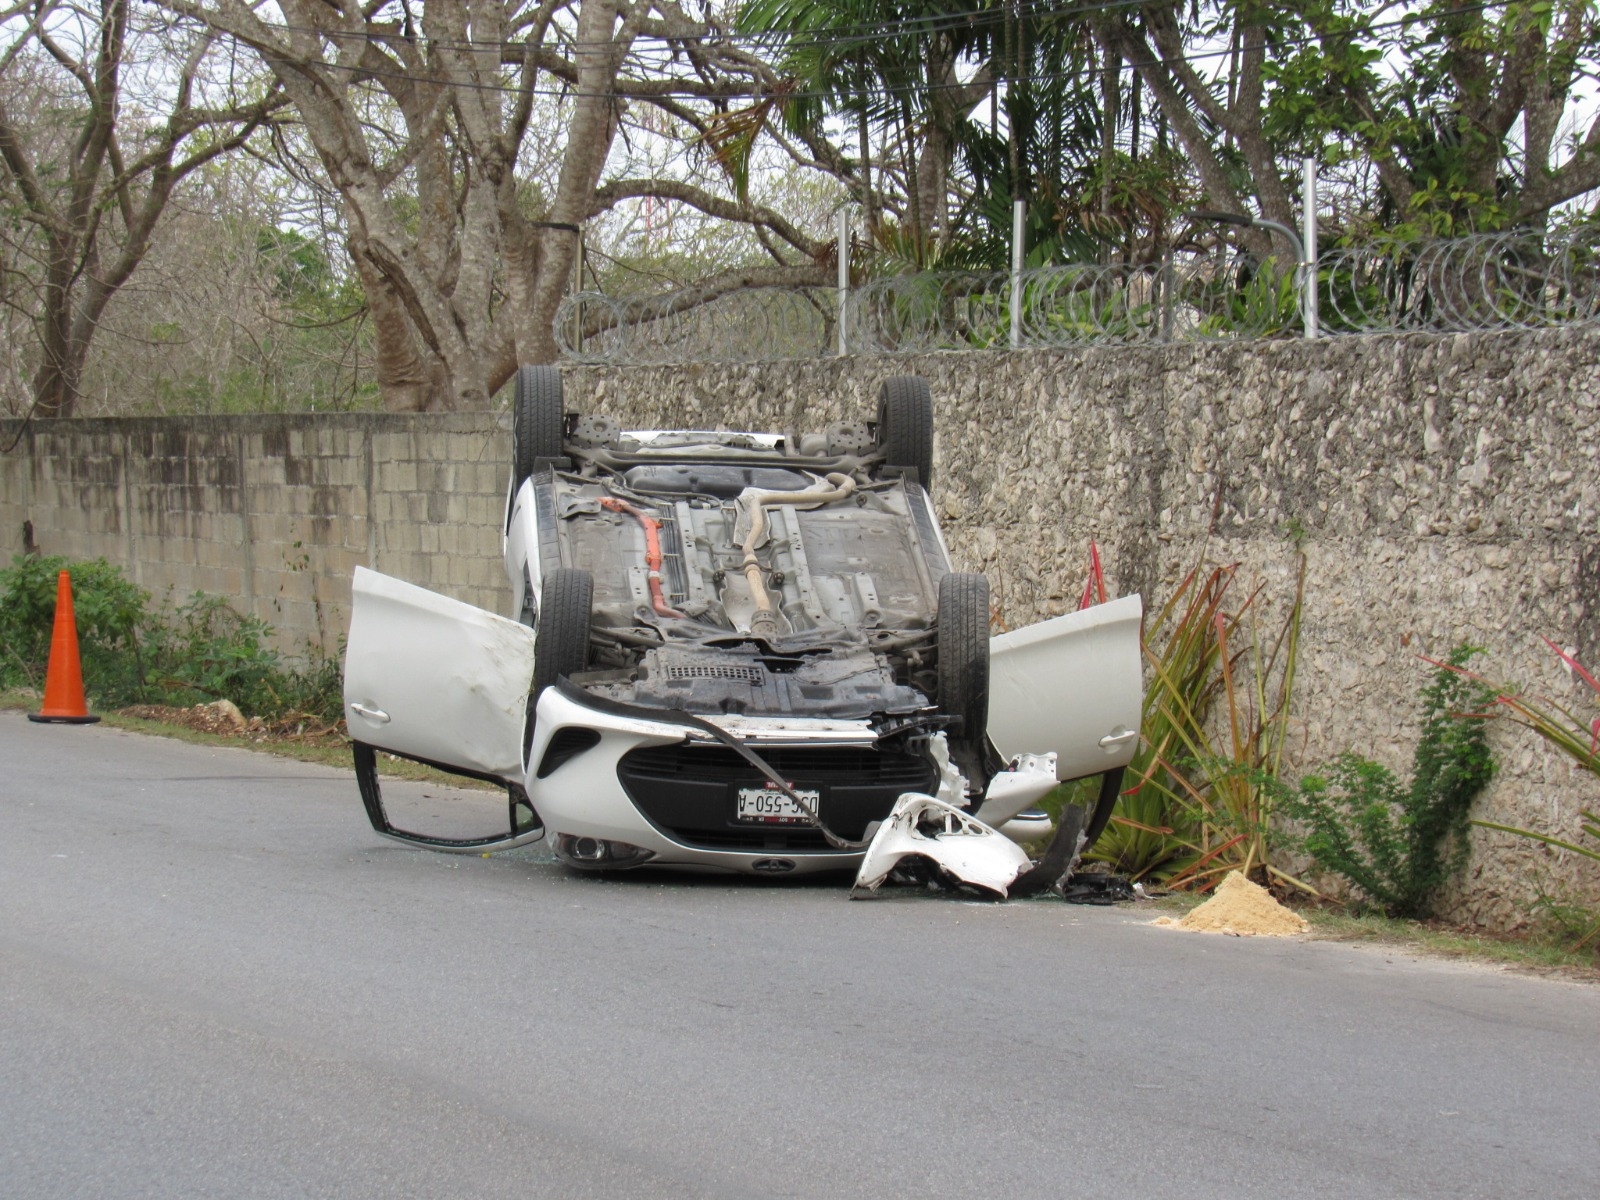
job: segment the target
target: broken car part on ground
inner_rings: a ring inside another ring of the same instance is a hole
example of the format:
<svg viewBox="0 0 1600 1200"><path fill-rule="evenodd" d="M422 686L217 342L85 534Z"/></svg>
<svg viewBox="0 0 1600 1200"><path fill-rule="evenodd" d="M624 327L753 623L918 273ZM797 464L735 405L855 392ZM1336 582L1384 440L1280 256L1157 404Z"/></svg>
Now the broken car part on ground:
<svg viewBox="0 0 1600 1200"><path fill-rule="evenodd" d="M345 673L345 700L361 795L375 830L413 845L480 852L548 837L561 862L587 871L650 865L774 876L860 869L859 891L925 870L993 896L1038 885L1041 870L1061 878L1104 825L1137 739L1141 702L1138 596L1127 597L991 638L988 581L953 569L931 498L934 415L924 380L898 376L884 380L875 419L806 434L622 430L604 416L567 414L556 369L524 366L517 376L504 545L514 618L503 617L358 567ZM378 749L505 786L507 798L493 828L442 831L386 808L374 766ZM1038 866L997 830L1039 833L1044 822L1017 818L1058 781L1101 776L1100 800Z"/></svg>

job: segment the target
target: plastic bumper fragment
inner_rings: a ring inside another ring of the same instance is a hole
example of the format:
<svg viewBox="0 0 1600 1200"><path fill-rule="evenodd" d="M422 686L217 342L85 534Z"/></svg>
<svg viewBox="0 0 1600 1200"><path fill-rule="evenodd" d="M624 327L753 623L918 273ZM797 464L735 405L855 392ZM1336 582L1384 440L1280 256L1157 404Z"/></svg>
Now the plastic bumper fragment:
<svg viewBox="0 0 1600 1200"><path fill-rule="evenodd" d="M897 869L908 873L912 882L931 877L947 885L962 885L985 895L1004 899L1011 884L1032 865L1022 848L995 829L954 806L922 793L903 793L872 839L852 890L853 898L873 894Z"/></svg>
<svg viewBox="0 0 1600 1200"><path fill-rule="evenodd" d="M999 828L1056 787L1058 783L1056 775L1057 755L1052 752L1044 754L1021 754L1006 770L993 775L985 794L984 801L974 814L984 823Z"/></svg>

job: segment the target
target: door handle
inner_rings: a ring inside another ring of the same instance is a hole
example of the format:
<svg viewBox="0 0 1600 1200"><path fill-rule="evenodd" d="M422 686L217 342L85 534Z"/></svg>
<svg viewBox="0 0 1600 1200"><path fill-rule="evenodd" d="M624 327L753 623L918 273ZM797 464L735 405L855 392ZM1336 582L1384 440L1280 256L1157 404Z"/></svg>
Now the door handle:
<svg viewBox="0 0 1600 1200"><path fill-rule="evenodd" d="M390 722L390 716L383 710L357 702L352 702L348 705L352 711L361 716L380 724Z"/></svg>
<svg viewBox="0 0 1600 1200"><path fill-rule="evenodd" d="M1118 733L1113 733L1101 738L1098 743L1100 747L1108 749L1118 748L1129 741L1138 737L1137 730Z"/></svg>

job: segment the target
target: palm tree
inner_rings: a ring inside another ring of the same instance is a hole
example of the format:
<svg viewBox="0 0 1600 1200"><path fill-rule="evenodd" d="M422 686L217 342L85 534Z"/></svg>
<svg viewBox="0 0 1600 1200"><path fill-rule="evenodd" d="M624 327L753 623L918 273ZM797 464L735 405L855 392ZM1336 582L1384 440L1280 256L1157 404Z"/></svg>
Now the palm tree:
<svg viewBox="0 0 1600 1200"><path fill-rule="evenodd" d="M945 0L932 6L883 0L746 0L735 21L736 30L759 37L775 52L786 91L728 119L742 140L723 142L744 154L774 111L791 131L819 130L826 121L845 119L855 133L854 186L881 260L914 270L935 264L1000 267L1007 261L1013 196L1034 198L1029 241L1051 257L1093 257L1096 241L1065 221L1063 203L1097 161L1102 141L1092 43L1082 19L1064 12L1022 7L1018 0Z"/></svg>

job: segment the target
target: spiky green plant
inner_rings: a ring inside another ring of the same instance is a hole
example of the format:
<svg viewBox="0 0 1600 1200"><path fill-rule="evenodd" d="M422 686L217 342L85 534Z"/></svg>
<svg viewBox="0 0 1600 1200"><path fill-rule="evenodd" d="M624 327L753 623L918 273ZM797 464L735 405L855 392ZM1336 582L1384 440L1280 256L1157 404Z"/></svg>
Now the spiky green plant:
<svg viewBox="0 0 1600 1200"><path fill-rule="evenodd" d="M1441 887L1465 866L1469 807L1495 772L1483 719L1493 701L1490 691L1461 669L1478 649L1458 646L1421 691L1422 729L1408 785L1383 766L1349 752L1336 760L1327 776L1307 776L1296 789L1279 788L1283 810L1306 825L1303 846L1319 866L1346 879L1390 916L1415 919L1430 916Z"/></svg>
<svg viewBox="0 0 1600 1200"><path fill-rule="evenodd" d="M1143 646L1149 673L1141 730L1141 745L1127 773L1127 786L1104 834L1088 856L1134 878L1151 878L1174 886L1207 889L1232 870L1302 886L1270 862L1269 829L1274 791L1270 783L1280 770L1288 731L1305 582L1305 562L1301 556L1292 606L1283 625L1269 634L1259 585L1235 605L1230 603L1239 565L1192 568L1147 626Z"/></svg>
<svg viewBox="0 0 1600 1200"><path fill-rule="evenodd" d="M1497 707L1513 721L1530 729L1588 773L1600 778L1600 715L1592 718L1549 698L1535 696L1504 686L1489 685ZM1484 820L1473 820L1475 826L1520 836L1600 862L1600 850L1527 829ZM1572 655L1547 638L1543 639L1568 669L1600 698L1600 682ZM1600 915L1591 914L1573 949L1580 949L1600 942ZM1592 808L1580 811L1582 833L1600 844L1600 818Z"/></svg>

